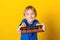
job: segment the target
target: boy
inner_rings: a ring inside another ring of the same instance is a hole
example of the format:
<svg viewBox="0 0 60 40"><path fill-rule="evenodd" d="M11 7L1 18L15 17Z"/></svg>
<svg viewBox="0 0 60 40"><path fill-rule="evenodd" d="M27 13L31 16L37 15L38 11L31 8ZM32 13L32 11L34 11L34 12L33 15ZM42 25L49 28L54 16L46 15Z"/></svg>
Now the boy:
<svg viewBox="0 0 60 40"><path fill-rule="evenodd" d="M19 27L19 29L22 27L30 26L28 27L32 26L35 26L40 23L39 22L38 20L35 20L35 18L37 15L35 8L31 6L29 6L25 8L24 13L24 17L25 17L22 21ZM37 40L37 33L35 32L36 33L31 33L21 34L21 40ZM18 33L21 33L21 30L18 30Z"/></svg>

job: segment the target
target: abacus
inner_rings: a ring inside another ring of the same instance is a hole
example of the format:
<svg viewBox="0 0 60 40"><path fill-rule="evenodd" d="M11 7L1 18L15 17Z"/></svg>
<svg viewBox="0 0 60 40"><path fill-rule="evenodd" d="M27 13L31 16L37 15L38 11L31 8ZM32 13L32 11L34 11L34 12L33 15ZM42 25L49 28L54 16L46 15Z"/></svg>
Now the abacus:
<svg viewBox="0 0 60 40"><path fill-rule="evenodd" d="M22 34L25 33L29 33L40 32L44 32L43 27L43 25L36 25L38 26L33 26L21 27L20 29Z"/></svg>

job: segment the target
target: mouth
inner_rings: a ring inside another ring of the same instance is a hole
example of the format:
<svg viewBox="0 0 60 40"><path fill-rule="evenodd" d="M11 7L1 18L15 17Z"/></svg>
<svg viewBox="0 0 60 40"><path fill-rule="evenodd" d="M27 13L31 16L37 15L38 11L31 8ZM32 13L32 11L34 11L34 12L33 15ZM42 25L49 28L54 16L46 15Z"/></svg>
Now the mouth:
<svg viewBox="0 0 60 40"><path fill-rule="evenodd" d="M35 19L30 18L32 19L28 19L28 20L32 20L31 21Z"/></svg>
<svg viewBox="0 0 60 40"><path fill-rule="evenodd" d="M33 20L35 18L30 18L28 19Z"/></svg>
<svg viewBox="0 0 60 40"><path fill-rule="evenodd" d="M33 21L35 19L29 19L29 21Z"/></svg>

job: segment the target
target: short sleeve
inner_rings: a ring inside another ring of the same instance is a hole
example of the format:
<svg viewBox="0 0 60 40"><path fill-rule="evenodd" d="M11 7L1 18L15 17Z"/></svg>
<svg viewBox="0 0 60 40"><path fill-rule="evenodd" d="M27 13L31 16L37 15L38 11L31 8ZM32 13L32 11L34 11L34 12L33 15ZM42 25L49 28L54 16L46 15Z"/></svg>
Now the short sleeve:
<svg viewBox="0 0 60 40"><path fill-rule="evenodd" d="M40 24L38 20L35 20L34 23L36 24Z"/></svg>
<svg viewBox="0 0 60 40"><path fill-rule="evenodd" d="M22 23L26 23L28 21L25 19L23 19L19 25L19 27Z"/></svg>

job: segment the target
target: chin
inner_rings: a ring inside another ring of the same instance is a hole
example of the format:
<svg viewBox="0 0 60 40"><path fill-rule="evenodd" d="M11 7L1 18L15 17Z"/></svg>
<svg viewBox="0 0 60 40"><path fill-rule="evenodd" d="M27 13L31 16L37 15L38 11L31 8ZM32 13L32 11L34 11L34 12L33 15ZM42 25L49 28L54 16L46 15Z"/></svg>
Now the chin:
<svg viewBox="0 0 60 40"><path fill-rule="evenodd" d="M33 20L29 20L29 22L33 22Z"/></svg>
<svg viewBox="0 0 60 40"><path fill-rule="evenodd" d="M35 20L33 19L31 19L26 21L30 22L33 22Z"/></svg>

